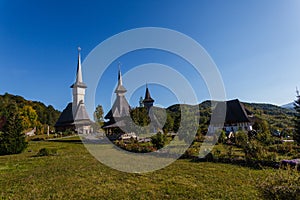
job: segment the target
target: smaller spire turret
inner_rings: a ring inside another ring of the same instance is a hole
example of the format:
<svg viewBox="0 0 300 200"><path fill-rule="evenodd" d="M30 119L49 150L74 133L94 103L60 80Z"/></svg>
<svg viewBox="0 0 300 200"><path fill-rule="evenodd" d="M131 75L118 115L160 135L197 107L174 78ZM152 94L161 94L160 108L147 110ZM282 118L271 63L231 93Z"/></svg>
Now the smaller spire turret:
<svg viewBox="0 0 300 200"><path fill-rule="evenodd" d="M148 84L146 84L146 88L145 97L143 101L144 102L152 102L153 104L154 101L151 97L148 87Z"/></svg>
<svg viewBox="0 0 300 200"><path fill-rule="evenodd" d="M153 105L154 101L155 100L151 98L150 92L148 88L148 84L146 84L146 88L145 97L143 101L144 106L148 109L148 112Z"/></svg>

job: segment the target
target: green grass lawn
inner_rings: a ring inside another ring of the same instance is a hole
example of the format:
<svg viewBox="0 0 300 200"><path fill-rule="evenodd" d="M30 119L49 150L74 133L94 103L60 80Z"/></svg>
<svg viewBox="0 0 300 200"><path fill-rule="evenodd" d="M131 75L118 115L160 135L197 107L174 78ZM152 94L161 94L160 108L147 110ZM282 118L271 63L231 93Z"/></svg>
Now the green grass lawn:
<svg viewBox="0 0 300 200"><path fill-rule="evenodd" d="M68 142L30 142L28 147L24 153L18 155L0 156L0 199L112 199L259 199L257 189L255 187L257 180L265 178L268 173L272 173L272 170L256 170L227 164L211 163L198 163L187 160L178 160L166 168L153 172L142 174L131 174L117 171L102 164L89 154L83 145L69 138ZM52 156L36 157L37 152L43 147L50 148L56 148L58 155Z"/></svg>

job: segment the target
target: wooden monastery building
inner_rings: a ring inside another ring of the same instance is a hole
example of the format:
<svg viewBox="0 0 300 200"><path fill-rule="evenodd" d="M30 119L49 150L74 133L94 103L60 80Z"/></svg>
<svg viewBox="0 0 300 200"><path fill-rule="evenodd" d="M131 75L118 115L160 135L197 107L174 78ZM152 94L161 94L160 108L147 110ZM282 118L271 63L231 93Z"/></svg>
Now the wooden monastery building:
<svg viewBox="0 0 300 200"><path fill-rule="evenodd" d="M80 48L78 48L78 61L77 68L76 79L75 83L71 85L72 90L73 94L73 102L68 103L68 104L61 114L58 120L55 125L55 128L57 132L63 132L67 130L75 131L76 133L81 134L88 134L93 132L92 123L92 122L89 117L84 104L85 91L87 87L85 83L83 82L81 64Z"/></svg>
<svg viewBox="0 0 300 200"><path fill-rule="evenodd" d="M253 115L250 111L246 109L242 103L241 103L238 99L232 100L224 102L217 102L216 106L215 107L214 112L216 116L224 114L225 109L226 107L226 114L225 119L222 124L222 120L211 121L211 123L208 128L208 133L214 133L219 130L225 130L227 134L228 133L234 133L238 131L239 130L248 131L252 131L252 127Z"/></svg>
<svg viewBox="0 0 300 200"><path fill-rule="evenodd" d="M131 109L127 100L125 96L125 94L127 91L125 87L123 86L121 70L119 68L118 75L118 84L115 90L116 96L116 98L112 107L109 111L105 116L104 118L109 121L106 121L102 128L105 130L107 136L110 137L111 135L111 139L115 139L121 135L127 132L131 132L128 130L126 130L128 122L130 119L130 111Z"/></svg>
<svg viewBox="0 0 300 200"><path fill-rule="evenodd" d="M131 108L125 96L127 91L123 84L121 71L119 68L118 75L118 83L116 89L115 88L116 98L110 111L103 117L107 120L102 127L105 131L106 135L112 140L122 138L137 138L136 133L134 133L133 122L130 115ZM153 108L154 99L151 98L150 92L146 83L146 87L145 98L141 101L143 108L144 106L147 110L148 115L152 122L153 126L150 126L151 131L155 131L162 128L155 115L151 110L152 106Z"/></svg>

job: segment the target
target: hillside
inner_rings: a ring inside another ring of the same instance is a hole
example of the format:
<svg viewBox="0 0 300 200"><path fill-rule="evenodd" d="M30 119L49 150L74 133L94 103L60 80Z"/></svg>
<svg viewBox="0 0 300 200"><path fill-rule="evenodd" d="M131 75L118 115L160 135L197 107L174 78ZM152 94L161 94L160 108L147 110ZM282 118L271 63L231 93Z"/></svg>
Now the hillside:
<svg viewBox="0 0 300 200"><path fill-rule="evenodd" d="M284 108L274 105L270 104L252 103L243 103L247 109L251 111L254 115L260 118L264 119L269 123L271 130L279 129L280 130L287 129L291 129L293 126L293 119L295 112L296 111Z"/></svg>
<svg viewBox="0 0 300 200"><path fill-rule="evenodd" d="M32 108L34 113L36 113L37 117L37 121L36 123L40 129L40 133L44 133L44 127L48 125L53 128L60 114L60 111L56 110L51 105L47 106L41 102L27 100L20 96L6 93L4 95L0 95L0 115L3 116L5 111L6 106L11 103L15 103L22 110L25 106L28 110L28 107ZM266 120L269 124L271 130L277 130L292 129L293 125L293 118L295 111L274 105L270 104L252 103L243 102L246 108L252 112L255 116ZM191 109L196 107L194 106L199 106L200 118L200 127L202 130L206 129L209 122L211 112L211 101L206 100L197 105L184 105L185 107ZM169 128L177 131L178 127L178 122L180 122L180 118L181 114L180 109L180 104L175 104L166 108L167 113L170 115L173 126ZM33 128L34 124L29 127ZM166 122L170 122L169 118Z"/></svg>
<svg viewBox="0 0 300 200"><path fill-rule="evenodd" d="M47 106L41 102L35 101L26 100L21 96L5 93L4 95L0 95L0 116L5 116L6 111L8 105L13 104L17 106L21 116L22 116L24 120L25 128L29 129L32 128L37 127L38 131L38 133L44 133L45 131L45 127L49 125L51 129L52 128L56 122L61 112L55 109L51 105Z"/></svg>
<svg viewBox="0 0 300 200"><path fill-rule="evenodd" d="M295 112L296 111L280 107L275 105L269 104L256 103L252 103L242 102L246 108L250 111L257 117L263 119L267 121L269 125L271 130L287 130L292 129L293 125L293 119ZM205 101L199 104L198 103L200 114L200 124L204 129L206 123L206 126L209 122L209 120L211 112L211 101ZM180 116L180 107L179 103L171 106L166 109L174 119L174 120L179 118ZM216 102L212 101L213 105ZM189 106L191 105L187 105L185 106Z"/></svg>

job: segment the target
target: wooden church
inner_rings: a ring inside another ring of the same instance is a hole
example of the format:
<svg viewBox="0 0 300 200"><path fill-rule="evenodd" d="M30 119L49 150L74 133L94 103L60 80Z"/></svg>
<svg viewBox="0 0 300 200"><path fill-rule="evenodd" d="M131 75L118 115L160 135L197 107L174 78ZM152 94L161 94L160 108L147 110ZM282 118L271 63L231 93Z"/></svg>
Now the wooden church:
<svg viewBox="0 0 300 200"><path fill-rule="evenodd" d="M73 94L73 102L68 103L68 104L61 114L58 120L55 125L55 128L56 132L63 132L67 130L75 131L76 133L81 134L88 134L93 132L92 123L92 122L89 117L85 107L84 101L85 95L85 91L87 87L85 83L83 82L81 65L81 61L80 48L78 48L78 59L77 68L76 79L75 83L71 85L72 90Z"/></svg>
<svg viewBox="0 0 300 200"><path fill-rule="evenodd" d="M135 133L134 133L131 125L132 121L130 114L131 108L125 96L127 89L123 86L122 75L120 68L118 74L118 82L117 86L115 90L116 98L111 109L109 111L104 118L107 120L102 127L105 131L106 135L112 140L120 138L124 135L132 137L136 137ZM152 126L150 129L155 132L162 129L162 127L158 121L157 118L151 108L153 107L154 100L151 96L147 83L146 86L145 98L140 101L140 102L147 110L149 118L153 121Z"/></svg>
<svg viewBox="0 0 300 200"><path fill-rule="evenodd" d="M214 112L217 117L211 121L211 122L208 128L208 133L214 133L219 130L223 130L227 133L234 133L238 131L239 130L248 131L252 131L253 115L250 111L246 109L242 103L237 99L236 99L224 102L217 102L216 106L215 107ZM218 119L218 116L224 116L222 115L226 114L225 119Z"/></svg>
<svg viewBox="0 0 300 200"><path fill-rule="evenodd" d="M125 133L130 131L125 129L128 127L128 122L130 118L130 111L131 109L129 104L125 96L125 95L127 91L125 87L123 85L122 76L120 68L119 67L118 76L118 84L115 90L116 96L116 98L112 107L109 111L105 116L104 118L109 121L106 121L102 128L105 130L107 136L111 138L112 139L116 139L121 135Z"/></svg>

